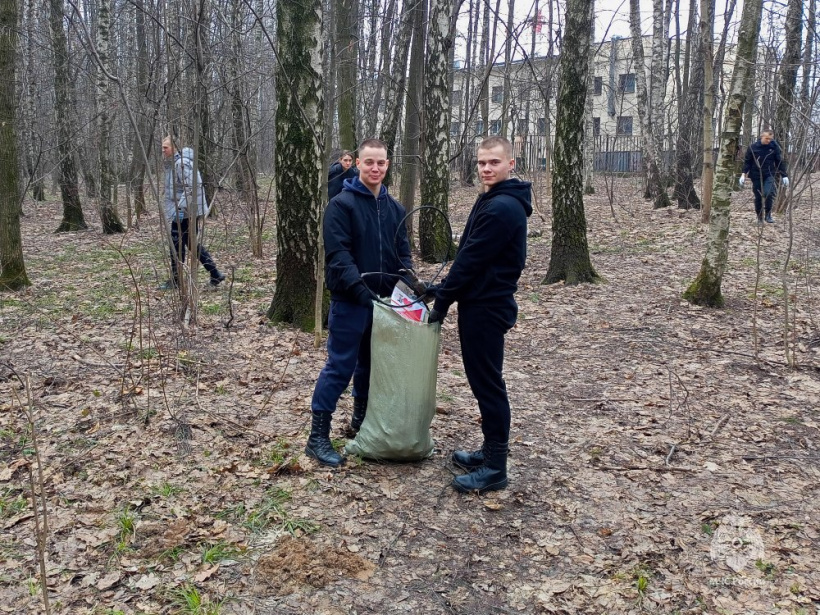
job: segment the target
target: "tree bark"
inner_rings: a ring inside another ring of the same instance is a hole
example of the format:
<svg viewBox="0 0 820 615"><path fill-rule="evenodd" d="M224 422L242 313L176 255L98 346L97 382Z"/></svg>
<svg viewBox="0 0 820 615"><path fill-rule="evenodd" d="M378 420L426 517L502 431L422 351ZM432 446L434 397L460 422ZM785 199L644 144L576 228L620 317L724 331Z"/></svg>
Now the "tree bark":
<svg viewBox="0 0 820 615"><path fill-rule="evenodd" d="M413 24L412 20L413 14L409 10L402 13L395 55L392 64L392 69L387 85L385 98L386 106L385 117L380 134L380 138L387 146L388 159L393 160L397 158L395 148L404 99L403 95L406 85L407 64ZM387 186L391 185L394 174L389 168L383 183Z"/></svg>
<svg viewBox="0 0 820 615"><path fill-rule="evenodd" d="M595 22L593 18L590 30L588 59L586 100L584 107L584 188L583 193L588 195L595 194L594 177L594 159L595 153L593 111L593 95L591 91L594 86L593 82L594 74L594 59L596 54L595 43ZM595 14L594 0L590 0L593 14Z"/></svg>
<svg viewBox="0 0 820 615"><path fill-rule="evenodd" d="M636 78L637 107L641 129L641 133L647 174L648 192L655 208L669 207L670 203L661 175L659 163L659 154L652 124L652 115L648 97L645 57L640 24L640 13L639 0L630 0L630 27L632 39L633 57Z"/></svg>
<svg viewBox="0 0 820 615"><path fill-rule="evenodd" d="M110 53L110 35L111 17L109 0L100 0L98 7L97 53L100 66L97 72L97 84L100 106L98 125L99 129L99 139L98 148L100 178L99 203L102 228L104 234L116 234L126 232L119 217L113 197L115 181L110 151L112 134L113 118L109 112L110 94L110 83L108 75L113 74Z"/></svg>
<svg viewBox="0 0 820 615"><path fill-rule="evenodd" d="M358 0L336 0L336 54L338 59L337 78L337 89L339 133L340 147L344 149L353 150L357 149L356 130L357 69L358 59Z"/></svg>
<svg viewBox="0 0 820 615"><path fill-rule="evenodd" d="M560 60L561 76L558 96L552 184L553 204L553 220L551 253L549 267L543 282L547 284L563 281L568 285L595 281L599 278L590 261L586 232L586 223L583 199L583 155L584 111L588 88L589 53L593 18L593 0L567 0L566 29L564 35Z"/></svg>
<svg viewBox="0 0 820 615"><path fill-rule="evenodd" d="M802 26L803 0L788 0L785 35L786 43L784 55L780 64L779 73L777 103L775 113L774 129L776 137L782 148L785 157L789 148L792 112L794 104L798 70L801 63Z"/></svg>
<svg viewBox="0 0 820 615"><path fill-rule="evenodd" d="M451 29L451 21L458 12L458 2L454 3L450 0L431 0L427 50L428 56L425 68L424 89L424 131L425 139L422 160L422 172L424 179L421 190L421 201L423 205L431 205L443 212L443 216L431 210L422 211L419 218L419 245L422 259L427 262L440 262L452 253L453 242L444 216L449 214L448 202L450 178L448 149L449 145L450 105L449 68L448 55L454 42Z"/></svg>
<svg viewBox="0 0 820 615"><path fill-rule="evenodd" d="M62 0L49 0L50 18L55 76L55 108L58 137L58 151L60 159L59 183L63 206L63 219L56 232L67 232L88 229L84 218L79 193L77 175L71 146L73 135L70 118L71 99L68 66L68 55L66 37L63 24L64 18Z"/></svg>
<svg viewBox="0 0 820 615"><path fill-rule="evenodd" d="M710 221L712 196L714 179L714 156L713 151L714 133L713 129L715 86L713 68L714 41L713 39L715 0L701 0L700 37L700 43L704 73L704 96L701 127L703 136L702 205L701 222L706 223Z"/></svg>
<svg viewBox="0 0 820 615"><path fill-rule="evenodd" d="M22 210L18 181L18 165L15 129L16 125L16 50L18 26L18 12L16 0L0 0L0 75L4 75L0 83L0 290L18 290L31 284L26 273L22 244L20 221Z"/></svg>
<svg viewBox="0 0 820 615"><path fill-rule="evenodd" d="M701 50L697 49L694 57L687 64L691 64L691 69L686 71L686 78L682 84L678 115L678 132L676 146L675 196L680 209L700 209L701 203L694 186L694 171L695 131L700 108L700 101L703 91L703 59ZM690 4L690 16L688 34L690 38L698 36L695 0Z"/></svg>
<svg viewBox="0 0 820 615"><path fill-rule="evenodd" d="M725 304L721 291L722 279L726 269L728 258L728 242L730 223L730 202L735 176L735 161L739 147L740 132L742 125L744 105L747 97L750 70L755 62L758 32L760 28L762 12L762 0L745 0L739 29L736 59L726 107L709 229L706 252L699 274L683 294L684 298L692 303L713 307L721 307Z"/></svg>
<svg viewBox="0 0 820 615"><path fill-rule="evenodd" d="M323 130L322 43L322 5L320 0L310 0L302 3L278 2L277 7L277 41L280 66L276 123L277 127L276 170L277 236L278 245L276 291L266 316L274 321L292 323L307 331L314 330L319 225L322 199L324 141Z"/></svg>

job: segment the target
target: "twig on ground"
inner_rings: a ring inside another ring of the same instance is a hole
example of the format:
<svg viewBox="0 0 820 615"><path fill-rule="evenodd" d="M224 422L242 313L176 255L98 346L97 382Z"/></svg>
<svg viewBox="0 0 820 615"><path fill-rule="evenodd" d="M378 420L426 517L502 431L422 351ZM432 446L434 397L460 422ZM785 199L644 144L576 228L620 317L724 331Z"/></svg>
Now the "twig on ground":
<svg viewBox="0 0 820 615"><path fill-rule="evenodd" d="M396 535L387 547L382 549L380 553L377 567L381 568L386 560L387 555L391 551L395 544L403 533L406 527L406 523L404 521L401 527Z"/></svg>
<svg viewBox="0 0 820 615"><path fill-rule="evenodd" d="M715 435L723 428L730 418L730 414L724 414L719 420L715 426L710 434L710 439L714 439Z"/></svg>

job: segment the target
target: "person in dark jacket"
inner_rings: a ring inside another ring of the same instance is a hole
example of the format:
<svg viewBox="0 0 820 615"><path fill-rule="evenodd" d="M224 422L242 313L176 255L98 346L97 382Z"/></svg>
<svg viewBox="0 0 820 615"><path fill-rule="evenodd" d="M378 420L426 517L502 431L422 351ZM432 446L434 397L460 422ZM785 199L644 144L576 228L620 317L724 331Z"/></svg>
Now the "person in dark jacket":
<svg viewBox="0 0 820 615"><path fill-rule="evenodd" d="M751 179L753 189L756 215L759 224L763 222L765 212L765 223L775 223L771 215L775 196L775 184L778 176L782 177L781 182L784 187L788 186L789 182L785 163L782 158L782 152L780 146L774 139L774 132L768 129L762 132L758 141L749 146L746 151L743 169L739 181L740 187L744 185L747 177Z"/></svg>
<svg viewBox="0 0 820 615"><path fill-rule="evenodd" d="M325 250L325 270L326 284L331 296L327 361L316 382L311 404L312 428L305 450L306 454L325 466L338 467L344 460L333 448L329 436L332 416L341 395L353 377L354 410L351 427L357 431L365 416L369 391L370 363L370 338L373 314L373 296L389 296L401 269L412 269L411 251L404 224L405 210L388 192L382 183L389 165L385 144L376 139L367 139L360 146L356 163L360 170L360 175L344 181L342 192L330 201L324 215L323 233Z"/></svg>
<svg viewBox="0 0 820 615"><path fill-rule="evenodd" d="M328 202L342 191L344 180L351 179L358 175L359 171L353 164L353 152L344 149L338 160L329 167L328 180Z"/></svg>
<svg viewBox="0 0 820 615"><path fill-rule="evenodd" d="M464 367L469 384L478 404L482 420L483 444L480 450L471 452L456 450L452 457L454 463L469 472L453 480L454 489L462 492L499 490L508 485L506 468L510 427L510 407L505 383L502 376L505 334L516 322L518 308L514 296L526 259L527 219L532 212L530 183L509 177L515 163L510 142L504 137L490 137L482 142L477 151L478 174L484 190L475 203L466 223L457 254L445 279L434 291L435 299L428 322L443 322L452 303L458 302L458 329Z"/></svg>

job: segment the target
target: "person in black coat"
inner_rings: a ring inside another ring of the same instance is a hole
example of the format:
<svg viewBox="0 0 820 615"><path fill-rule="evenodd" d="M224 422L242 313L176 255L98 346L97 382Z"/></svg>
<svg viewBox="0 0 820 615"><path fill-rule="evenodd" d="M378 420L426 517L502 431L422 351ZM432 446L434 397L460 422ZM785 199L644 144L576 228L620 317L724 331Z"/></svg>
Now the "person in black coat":
<svg viewBox="0 0 820 615"><path fill-rule="evenodd" d="M739 179L740 186L744 186L747 176L752 182L756 215L759 224L763 222L765 212L765 223L775 223L771 215L776 191L775 187L777 176L781 177L782 186L787 187L789 183L786 167L779 144L774 139L774 132L768 128L761 133L759 140L749 146L746 151L742 173Z"/></svg>
<svg viewBox="0 0 820 615"><path fill-rule="evenodd" d="M471 210L451 270L438 288L427 288L434 293L435 299L428 322L443 322L452 303L458 302L458 328L463 361L468 382L477 401L482 420L483 444L480 450L471 452L456 450L452 457L454 463L469 472L453 480L454 489L462 492L499 490L506 487L508 482L506 469L510 428L510 407L503 374L504 336L516 323L518 309L514 296L526 259L527 219L532 212L530 183L509 177L515 165L510 141L502 137L490 137L482 142L477 151L478 174L484 189Z"/></svg>
<svg viewBox="0 0 820 615"><path fill-rule="evenodd" d="M339 194L343 188L344 181L348 179L352 179L358 175L359 171L353 164L353 152L347 150L343 150L338 160L329 166L328 179L328 202Z"/></svg>
<svg viewBox="0 0 820 615"><path fill-rule="evenodd" d="M370 367L370 339L373 315L373 296L390 295L401 269L412 269L411 251L404 222L405 212L403 206L390 196L382 183L389 165L385 143L375 139L367 139L360 145L357 163L361 174L345 180L342 191L330 201L324 215L323 229L326 285L331 295L327 361L316 382L311 402L312 426L305 453L323 465L337 468L345 459L334 450L329 437L332 415L342 394L353 378L354 411L351 427L357 431L365 416L369 391Z"/></svg>

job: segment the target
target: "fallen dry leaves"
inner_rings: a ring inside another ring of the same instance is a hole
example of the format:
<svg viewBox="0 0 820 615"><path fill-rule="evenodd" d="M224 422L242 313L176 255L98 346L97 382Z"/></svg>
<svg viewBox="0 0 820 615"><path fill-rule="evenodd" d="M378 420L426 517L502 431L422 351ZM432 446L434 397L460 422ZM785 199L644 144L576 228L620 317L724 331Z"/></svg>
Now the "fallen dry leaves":
<svg viewBox="0 0 820 615"><path fill-rule="evenodd" d="M208 244L221 266L233 268L232 325L226 330L228 288L200 293L200 323L184 336L174 322L175 296L154 290L164 276L156 214L122 238L106 238L97 231L54 236L60 213L58 203L25 204L24 243L32 290L0 298L0 613L40 613L33 513L28 495L29 440L13 390L23 393L11 369L31 377L49 516L47 577L54 613L180 613L174 592L193 585L224 613L814 613L820 603L818 428L820 393L816 292L820 239L808 200L794 210L795 240L787 275L797 369L785 367L782 274L788 235L782 218L762 230L759 293L754 299L757 233L748 190L735 196L724 310L699 309L679 297L700 266L706 236L697 211L650 210L634 180L618 180L613 208L601 193L586 201L592 261L605 283L581 287L542 286L550 248L549 200L541 194L528 263L518 294L521 315L507 342L506 379L513 407L509 489L483 497L456 494L447 486L456 470L448 461L452 449L479 445L479 417L461 366L454 309L444 326L434 433L438 449L429 461L406 464L348 463L341 471L327 471L302 456L313 383L325 359L308 334L266 324L263 315L275 289L274 246L267 245L264 259L251 259L240 214L227 205L208 231ZM733 570L712 554L715 532L730 514L747 520L762 539L764 557ZM453 193L453 227L459 233L473 199L469 188ZM341 437L352 407L345 395L334 420L334 436ZM134 288L126 261L140 284Z"/></svg>

